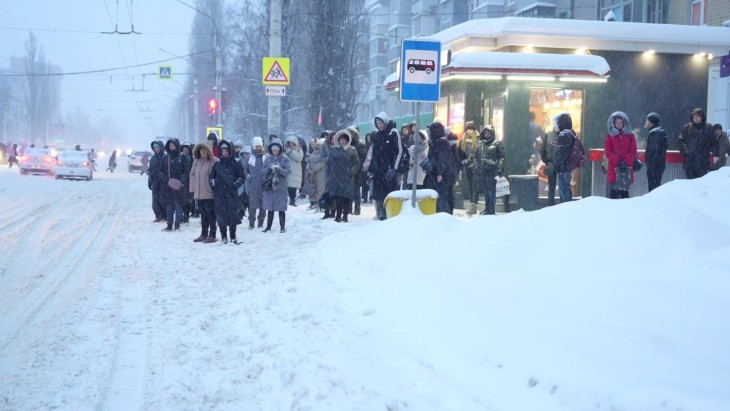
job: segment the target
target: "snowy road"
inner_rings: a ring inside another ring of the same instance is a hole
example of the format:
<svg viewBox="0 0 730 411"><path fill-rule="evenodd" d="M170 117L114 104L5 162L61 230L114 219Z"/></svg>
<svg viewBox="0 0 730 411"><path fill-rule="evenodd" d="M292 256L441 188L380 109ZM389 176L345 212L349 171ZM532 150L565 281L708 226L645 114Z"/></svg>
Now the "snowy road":
<svg viewBox="0 0 730 411"><path fill-rule="evenodd" d="M93 181L57 181L45 176L22 176L4 168L0 172L0 231L2 235L0 298L0 409L97 409L114 410L186 408L197 409L238 402L254 404L253 409L272 409L272 405L259 403L269 397L271 380L286 387L286 380L297 378L291 371L307 358L289 350L294 346L304 350L317 348L287 339L288 328L297 333L303 330L315 339L327 339L328 327L301 306L298 294L301 270L293 270L294 266L309 266L316 271L317 262L308 257L319 238L343 228L329 221L322 223L301 206L289 212L287 234L239 230L243 245L199 244L190 241L200 233L197 219L177 233L163 233L159 224L151 223L150 197L145 178L133 173L98 173ZM364 224L370 217L355 217L350 225ZM263 386L244 383L261 379L266 376ZM292 401L308 394L292 392Z"/></svg>

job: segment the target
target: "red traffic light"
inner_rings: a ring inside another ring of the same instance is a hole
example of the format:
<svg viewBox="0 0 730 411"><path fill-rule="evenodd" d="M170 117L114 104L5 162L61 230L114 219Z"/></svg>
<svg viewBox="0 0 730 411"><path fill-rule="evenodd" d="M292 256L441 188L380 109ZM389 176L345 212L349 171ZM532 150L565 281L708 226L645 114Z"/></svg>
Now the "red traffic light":
<svg viewBox="0 0 730 411"><path fill-rule="evenodd" d="M210 99L208 103L209 109L209 110L211 113L215 113L216 109L217 109L218 105L217 101L214 99Z"/></svg>

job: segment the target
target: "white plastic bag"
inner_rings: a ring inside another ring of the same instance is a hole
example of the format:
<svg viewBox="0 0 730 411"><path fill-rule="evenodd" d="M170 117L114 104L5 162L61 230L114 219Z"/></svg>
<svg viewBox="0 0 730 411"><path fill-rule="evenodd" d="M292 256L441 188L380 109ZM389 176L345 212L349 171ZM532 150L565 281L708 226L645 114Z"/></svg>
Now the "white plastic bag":
<svg viewBox="0 0 730 411"><path fill-rule="evenodd" d="M510 193L509 180L505 177L496 177L496 197L500 197L502 196L509 195Z"/></svg>

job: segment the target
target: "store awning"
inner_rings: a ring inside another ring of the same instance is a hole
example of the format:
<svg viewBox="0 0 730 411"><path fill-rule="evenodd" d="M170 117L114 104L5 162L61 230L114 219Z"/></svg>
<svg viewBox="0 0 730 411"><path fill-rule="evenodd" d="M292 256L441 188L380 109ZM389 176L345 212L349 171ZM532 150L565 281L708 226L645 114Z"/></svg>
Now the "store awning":
<svg viewBox="0 0 730 411"><path fill-rule="evenodd" d="M459 78L499 80L508 75L507 79L519 76L531 76L538 80L542 77L553 80L559 76L567 81L572 80L576 81L587 80L605 80L610 74L610 66L602 56L567 54L526 53L490 52L468 52L453 55L449 64L441 67L441 75L442 81ZM396 89L399 85L399 72L388 75L384 82L384 88L389 89Z"/></svg>

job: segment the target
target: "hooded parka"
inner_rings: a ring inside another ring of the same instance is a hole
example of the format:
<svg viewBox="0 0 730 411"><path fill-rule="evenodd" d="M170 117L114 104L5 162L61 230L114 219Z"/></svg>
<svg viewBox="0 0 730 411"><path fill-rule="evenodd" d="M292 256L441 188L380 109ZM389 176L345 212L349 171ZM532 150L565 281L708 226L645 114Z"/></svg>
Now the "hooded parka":
<svg viewBox="0 0 730 411"><path fill-rule="evenodd" d="M284 150L284 155L288 157L291 172L287 179L287 187L300 189L302 183L302 162L304 159L304 152L299 146L299 141L297 137L291 136L286 139L287 146ZM293 148L288 147L290 142L295 143L297 147Z"/></svg>
<svg viewBox="0 0 730 411"><path fill-rule="evenodd" d="M207 143L198 143L193 150L193 162L190 173L190 192L195 200L209 200L213 199L214 193L209 183L210 175L214 165L219 160L214 157L211 149ZM209 153L206 160L201 155L201 150Z"/></svg>
<svg viewBox="0 0 730 411"><path fill-rule="evenodd" d="M607 175L607 182L611 184L616 182L616 169L619 165L621 160L627 165L630 171L630 183L634 182L633 162L637 155L637 148L635 136L631 131L631 127L628 116L622 112L614 112L607 121L608 133L605 140L605 153L608 160ZM615 126L613 121L617 118L621 118L624 123L623 128L619 131Z"/></svg>
<svg viewBox="0 0 730 411"><path fill-rule="evenodd" d="M241 223L239 212L240 203L238 197L237 189L245 183L245 170L239 161L237 161L234 155L233 146L223 138L218 144L218 150L220 153L224 149L228 150L229 155L226 157L221 156L218 161L214 163L210 174L210 178L213 182L213 189L215 205L216 220L219 226L223 227L237 225Z"/></svg>
<svg viewBox="0 0 730 411"><path fill-rule="evenodd" d="M178 190L173 190L168 184L169 180L173 178L179 180L185 186L187 185L189 176L185 171L185 166L181 154L180 145L178 139L172 138L167 141L165 145L165 150L167 154L160 165L160 170L161 202L163 206L175 203L182 204L184 197L184 187ZM176 149L171 151L171 144L174 143Z"/></svg>
<svg viewBox="0 0 730 411"><path fill-rule="evenodd" d="M693 111L690 116L690 123L684 125L678 140L679 151L685 157L683 166L688 178L693 178L700 177L706 174L709 168L710 162L710 154L714 137L714 127L706 122L706 116L703 110L698 108ZM691 120L695 114L701 116L701 122L697 125Z"/></svg>
<svg viewBox="0 0 730 411"><path fill-rule="evenodd" d="M372 199L382 202L389 193L398 189L398 181L396 174L402 154L402 146L398 132L395 129L395 123L391 121L385 112L380 112L373 120L375 126L375 130L372 135L372 159L369 165L369 171L373 176L373 186ZM384 124L384 130L378 130L376 123L378 119L382 120ZM390 179L385 177L392 175Z"/></svg>
<svg viewBox="0 0 730 411"><path fill-rule="evenodd" d="M325 159L322 159L322 145L325 144L324 139L320 139L321 143L319 148L315 148L309 156L308 158L306 174L308 179L313 183L313 190L310 196L310 201L318 201L319 199L325 191L326 187L325 168Z"/></svg>
<svg viewBox="0 0 730 411"><path fill-rule="evenodd" d="M254 148L245 165L247 177L246 184L246 189L248 196L250 210L262 209L262 197L263 193L262 188L264 163L268 155L264 149L261 153L257 153Z"/></svg>
<svg viewBox="0 0 730 411"><path fill-rule="evenodd" d="M286 211L288 204L287 177L291 174L288 157L283 154L283 148L280 140L274 139L267 147L269 155L265 160L261 170L263 181L278 180L278 186L275 188L267 184L267 188L263 190L262 201L262 208L268 211ZM275 145L279 147L279 153L274 155L271 148ZM279 166L278 170L272 170L271 166L275 164Z"/></svg>
<svg viewBox="0 0 730 411"><path fill-rule="evenodd" d="M340 130L335 137L335 146L330 150L330 154L327 160L329 165L330 173L326 190L330 196L352 199L355 185L355 176L359 168L359 158L356 149L350 145L350 134L345 130ZM339 144L340 138L348 140L344 147Z"/></svg>

